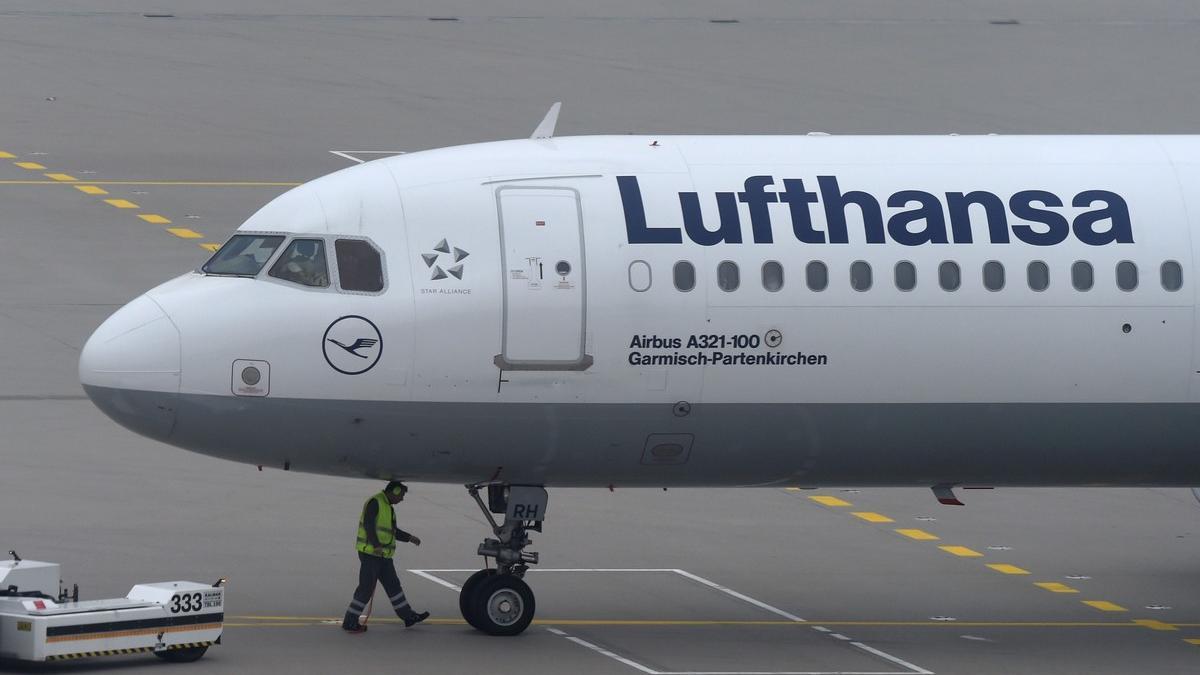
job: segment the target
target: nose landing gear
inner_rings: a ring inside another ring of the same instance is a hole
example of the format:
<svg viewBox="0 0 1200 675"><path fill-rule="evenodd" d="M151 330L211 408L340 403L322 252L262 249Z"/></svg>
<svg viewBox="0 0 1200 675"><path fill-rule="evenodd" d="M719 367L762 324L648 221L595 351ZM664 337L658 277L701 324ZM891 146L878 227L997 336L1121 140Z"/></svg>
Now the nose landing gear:
<svg viewBox="0 0 1200 675"><path fill-rule="evenodd" d="M493 635L511 636L523 632L533 619L536 608L533 592L522 579L530 564L538 564L538 553L524 550L531 542L528 531L541 532L548 496L544 488L536 486L513 486L488 484L488 504L484 505L479 485L468 485L467 489L491 525L495 538L487 538L479 546L478 553L486 559L495 559L495 568L485 568L473 574L464 584L460 592L459 605L464 619L478 630ZM503 524L497 524L493 514L504 514Z"/></svg>

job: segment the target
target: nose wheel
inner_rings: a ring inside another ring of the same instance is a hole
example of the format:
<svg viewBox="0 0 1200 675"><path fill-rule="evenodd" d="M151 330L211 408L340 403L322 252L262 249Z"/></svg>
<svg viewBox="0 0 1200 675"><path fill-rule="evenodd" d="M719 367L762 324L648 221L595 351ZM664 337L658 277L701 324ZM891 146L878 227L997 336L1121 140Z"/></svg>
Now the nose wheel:
<svg viewBox="0 0 1200 675"><path fill-rule="evenodd" d="M542 487L496 485L488 485L488 505L479 495L480 485L467 485L468 490L490 523L495 538L485 539L478 549L478 555L495 560L495 568L482 569L472 574L462 586L459 599L460 612L469 625L487 634L501 636L512 636L522 633L532 622L536 609L535 596L523 577L529 566L538 562L538 553L524 551L530 543L529 531L540 531L547 500L546 491ZM492 513L505 515L503 523L498 525Z"/></svg>
<svg viewBox="0 0 1200 675"><path fill-rule="evenodd" d="M482 570L472 577L477 583L464 585L460 598L460 608L469 624L487 634L501 636L512 636L522 633L532 622L536 609L535 597L529 586L521 579L510 574L498 575L492 570Z"/></svg>

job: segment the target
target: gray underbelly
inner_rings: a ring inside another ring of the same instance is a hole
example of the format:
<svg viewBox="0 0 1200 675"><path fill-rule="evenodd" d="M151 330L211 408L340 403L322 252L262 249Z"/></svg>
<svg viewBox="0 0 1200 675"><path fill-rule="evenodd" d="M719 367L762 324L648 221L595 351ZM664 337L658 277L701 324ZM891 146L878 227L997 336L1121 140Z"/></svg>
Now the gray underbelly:
<svg viewBox="0 0 1200 675"><path fill-rule="evenodd" d="M694 404L685 416L669 404L380 402L180 395L174 399L175 421L163 441L194 451L249 463L309 472L356 476L401 477L430 482L476 482L490 479L561 486L650 486L843 485L928 486L936 484L1058 486L1079 485L1200 486L1200 403ZM651 452L662 444L688 446L678 452ZM94 400L110 394L89 389ZM124 399L136 398L138 392L119 392Z"/></svg>

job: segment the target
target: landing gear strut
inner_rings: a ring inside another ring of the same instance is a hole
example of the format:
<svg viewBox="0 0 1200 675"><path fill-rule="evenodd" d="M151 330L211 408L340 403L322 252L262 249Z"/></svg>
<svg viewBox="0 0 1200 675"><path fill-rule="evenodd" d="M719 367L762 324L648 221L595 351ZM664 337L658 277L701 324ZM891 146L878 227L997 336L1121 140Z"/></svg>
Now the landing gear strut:
<svg viewBox="0 0 1200 675"><path fill-rule="evenodd" d="M480 485L468 485L467 489L491 525L495 538L487 538L479 545L478 555L495 560L495 568L485 568L473 574L464 584L460 593L460 611L470 625L483 632L493 635L516 635L524 631L533 619L536 607L534 594L523 579L529 565L538 563L538 553L524 550L531 542L528 531L541 532L548 496L544 488L537 486L515 486L491 484L486 486L488 491L488 504L480 497ZM498 524L493 514L504 514L503 524Z"/></svg>

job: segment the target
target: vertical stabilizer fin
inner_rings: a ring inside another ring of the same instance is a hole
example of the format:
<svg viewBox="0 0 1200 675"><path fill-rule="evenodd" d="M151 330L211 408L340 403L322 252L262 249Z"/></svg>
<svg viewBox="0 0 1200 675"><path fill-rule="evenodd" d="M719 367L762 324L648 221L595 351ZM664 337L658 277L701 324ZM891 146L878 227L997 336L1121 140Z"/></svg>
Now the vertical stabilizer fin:
<svg viewBox="0 0 1200 675"><path fill-rule="evenodd" d="M553 137L559 114L561 107L561 102L555 102L550 108L531 136L532 139L548 139Z"/></svg>

